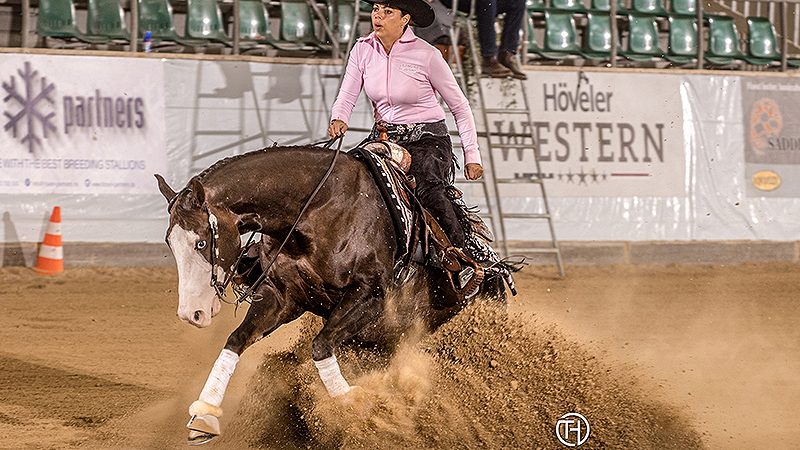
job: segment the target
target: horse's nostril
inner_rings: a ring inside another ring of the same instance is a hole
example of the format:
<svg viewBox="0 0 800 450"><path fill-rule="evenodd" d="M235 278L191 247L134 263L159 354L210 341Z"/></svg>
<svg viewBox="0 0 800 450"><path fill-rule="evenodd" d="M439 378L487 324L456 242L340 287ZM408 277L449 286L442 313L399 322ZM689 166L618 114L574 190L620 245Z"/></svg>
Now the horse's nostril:
<svg viewBox="0 0 800 450"><path fill-rule="evenodd" d="M194 321L199 323L202 315L202 311L198 310L194 312Z"/></svg>

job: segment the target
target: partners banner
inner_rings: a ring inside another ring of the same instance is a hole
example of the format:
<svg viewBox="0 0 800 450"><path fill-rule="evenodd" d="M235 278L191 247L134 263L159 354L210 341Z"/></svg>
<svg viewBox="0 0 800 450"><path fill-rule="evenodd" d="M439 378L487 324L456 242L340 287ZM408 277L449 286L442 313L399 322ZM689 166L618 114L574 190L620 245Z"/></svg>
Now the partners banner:
<svg viewBox="0 0 800 450"><path fill-rule="evenodd" d="M511 148L497 149L494 158L500 176L522 178L536 172L533 147L538 153L549 195L568 197L682 197L686 195L685 170L686 161L683 138L683 119L679 77L650 74L591 73L578 71L550 72L530 71L526 87L528 99L520 98L510 80L489 81L488 107L508 110L509 114L490 116L489 128L495 142ZM526 106L526 99L534 120L529 124L526 115L510 113ZM531 139L515 135L533 136L535 146Z"/></svg>
<svg viewBox="0 0 800 450"><path fill-rule="evenodd" d="M0 85L3 128L0 132L0 193L29 194L153 194L153 173L165 172L167 165L165 146L164 103L164 80L162 64L158 59L109 58L100 66L88 63L86 58L67 56L6 54L0 60Z"/></svg>
<svg viewBox="0 0 800 450"><path fill-rule="evenodd" d="M742 107L744 123L745 170L748 197L800 197L800 80L786 78L759 77L744 79L742 89Z"/></svg>

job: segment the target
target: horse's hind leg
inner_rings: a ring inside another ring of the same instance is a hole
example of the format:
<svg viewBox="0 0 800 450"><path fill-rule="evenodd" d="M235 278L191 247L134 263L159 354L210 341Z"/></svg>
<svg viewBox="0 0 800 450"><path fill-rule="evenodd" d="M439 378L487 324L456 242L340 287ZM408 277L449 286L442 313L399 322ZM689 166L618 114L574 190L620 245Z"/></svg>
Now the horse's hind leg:
<svg viewBox="0 0 800 450"><path fill-rule="evenodd" d="M331 313L320 333L315 337L312 343L312 358L319 372L320 377L328 392L334 398L345 394L350 391L351 387L341 374L340 368L335 355L335 351L342 343L355 336L367 326L373 323L380 317L384 310L383 300L384 296L383 290L363 285L351 291L353 295L347 295Z"/></svg>
<svg viewBox="0 0 800 450"><path fill-rule="evenodd" d="M252 304L240 326L230 335L224 348L216 361L199 397L189 408L190 420L187 426L190 430L188 442L197 444L206 442L220 433L218 418L222 415L221 404L229 381L244 350L282 325L299 317L303 311L285 301L272 286L266 286L259 291L263 296L262 300Z"/></svg>

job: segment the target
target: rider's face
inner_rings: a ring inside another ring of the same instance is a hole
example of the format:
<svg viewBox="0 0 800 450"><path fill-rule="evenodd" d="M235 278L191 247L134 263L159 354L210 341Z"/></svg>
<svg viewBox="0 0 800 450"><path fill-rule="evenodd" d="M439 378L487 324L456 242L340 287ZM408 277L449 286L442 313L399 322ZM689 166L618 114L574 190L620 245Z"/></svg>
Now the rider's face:
<svg viewBox="0 0 800 450"><path fill-rule="evenodd" d="M383 40L389 39L392 43L402 36L405 26L410 22L410 15L404 13L399 9L388 6L384 4L377 3L373 5L372 16L372 25L377 37Z"/></svg>

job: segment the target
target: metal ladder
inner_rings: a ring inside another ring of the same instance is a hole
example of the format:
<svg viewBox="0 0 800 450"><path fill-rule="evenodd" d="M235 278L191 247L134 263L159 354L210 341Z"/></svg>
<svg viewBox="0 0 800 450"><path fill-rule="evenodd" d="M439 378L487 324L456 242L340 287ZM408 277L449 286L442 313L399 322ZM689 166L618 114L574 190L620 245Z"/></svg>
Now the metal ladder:
<svg viewBox="0 0 800 450"><path fill-rule="evenodd" d="M473 111L480 110L484 131L478 133L479 137L485 137L487 151L491 168L491 181L484 175L483 188L489 211L487 215L493 224L496 216L502 238L502 248L505 256L509 256L508 237L505 223L506 219L546 220L549 231L550 247L525 248L524 254L542 254L555 256L560 277L566 276L561 252L556 236L539 160L535 147L535 138L532 126L529 133L490 133L490 118L519 115L530 124L534 122L524 80L509 80L507 86L516 86L515 99L522 98L522 107L513 108L499 107L487 107L483 84L491 79L483 77L481 71L482 63L475 34L477 30L473 24L476 0L472 0L471 13L466 15L457 12L457 1L453 0L453 9L454 21L450 33L452 49L451 54L455 64L455 73L463 90L470 100ZM523 144L510 144L493 140L505 137L530 139L535 163L534 173L517 173L512 177L499 177L494 155L497 150L508 151L521 148ZM542 210L535 212L507 212L503 209L501 186L531 184L542 199ZM469 95L467 73L465 73L463 61L459 54L458 43L462 27L466 29L470 54L470 61L473 69L472 78L477 89L477 100L474 95ZM491 183L494 194L494 208L490 207L488 183Z"/></svg>

